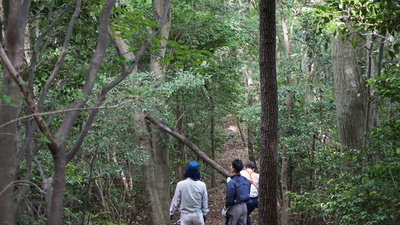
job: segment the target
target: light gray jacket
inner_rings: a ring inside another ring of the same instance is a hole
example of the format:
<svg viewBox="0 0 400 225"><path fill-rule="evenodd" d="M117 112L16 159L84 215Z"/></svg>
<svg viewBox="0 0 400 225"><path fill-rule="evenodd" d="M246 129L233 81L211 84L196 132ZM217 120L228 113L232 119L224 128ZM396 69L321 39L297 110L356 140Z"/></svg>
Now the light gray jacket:
<svg viewBox="0 0 400 225"><path fill-rule="evenodd" d="M208 203L208 195L206 186L204 182L200 181L195 181L190 178L185 179L185 180L178 182L171 204L170 209L170 215L173 215L175 211L179 208L180 212L185 214L186 213L203 213L204 216L209 212Z"/></svg>

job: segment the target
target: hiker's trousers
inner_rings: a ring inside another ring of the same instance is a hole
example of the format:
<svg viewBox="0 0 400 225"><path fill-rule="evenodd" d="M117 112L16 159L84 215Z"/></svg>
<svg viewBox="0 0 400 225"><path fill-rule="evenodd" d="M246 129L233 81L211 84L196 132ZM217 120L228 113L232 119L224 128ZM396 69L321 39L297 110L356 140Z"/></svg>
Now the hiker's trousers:
<svg viewBox="0 0 400 225"><path fill-rule="evenodd" d="M202 213L181 213L180 215L181 223L179 224L184 225L205 225Z"/></svg>
<svg viewBox="0 0 400 225"><path fill-rule="evenodd" d="M258 208L258 197L254 198L250 198L246 203L248 212L247 213L248 217L247 218L247 225L251 225L252 224L251 221L250 215L255 208Z"/></svg>
<svg viewBox="0 0 400 225"><path fill-rule="evenodd" d="M234 205L230 206L226 214L225 221L225 225L246 225L247 221L247 207L245 203L241 203Z"/></svg>

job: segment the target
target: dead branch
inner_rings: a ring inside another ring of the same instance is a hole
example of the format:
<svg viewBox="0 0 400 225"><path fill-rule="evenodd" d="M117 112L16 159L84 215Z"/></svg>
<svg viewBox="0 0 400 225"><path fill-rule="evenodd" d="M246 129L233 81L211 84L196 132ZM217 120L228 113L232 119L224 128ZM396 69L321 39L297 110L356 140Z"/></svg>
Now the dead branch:
<svg viewBox="0 0 400 225"><path fill-rule="evenodd" d="M155 119L149 116L145 116L145 118L149 121L169 134L176 138L191 149L197 155L205 162L216 170L221 174L226 177L231 176L230 172L218 163L209 157L202 151L192 142L189 140L184 136L168 127L158 120Z"/></svg>
<svg viewBox="0 0 400 225"><path fill-rule="evenodd" d="M74 108L66 109L55 111L43 113L35 113L28 115L20 117L16 119L0 125L0 128L19 121L25 119L37 116L43 116L57 114L64 113L72 111L90 111L95 110L110 109L114 109L119 107L125 104L135 101L136 100L130 99L132 100L125 101L120 103L116 105L110 106L97 107L85 108Z"/></svg>

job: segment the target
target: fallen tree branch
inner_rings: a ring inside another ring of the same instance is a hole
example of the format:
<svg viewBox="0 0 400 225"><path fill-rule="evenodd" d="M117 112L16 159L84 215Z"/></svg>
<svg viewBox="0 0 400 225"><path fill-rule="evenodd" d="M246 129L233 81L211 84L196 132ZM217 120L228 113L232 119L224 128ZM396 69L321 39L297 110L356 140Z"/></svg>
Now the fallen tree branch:
<svg viewBox="0 0 400 225"><path fill-rule="evenodd" d="M176 138L187 146L197 155L205 162L216 170L225 177L231 176L230 172L227 170L225 168L209 157L202 151L193 143L184 136L176 131L174 131L170 128L165 125L160 121L149 116L145 116L145 118L149 121L169 134Z"/></svg>

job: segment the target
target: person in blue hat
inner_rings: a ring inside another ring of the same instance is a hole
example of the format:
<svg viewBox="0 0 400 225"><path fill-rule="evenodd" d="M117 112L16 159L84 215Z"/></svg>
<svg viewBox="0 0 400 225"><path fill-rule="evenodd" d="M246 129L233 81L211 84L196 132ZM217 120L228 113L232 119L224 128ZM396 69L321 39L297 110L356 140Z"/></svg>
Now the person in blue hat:
<svg viewBox="0 0 400 225"><path fill-rule="evenodd" d="M184 173L185 180L178 182L170 207L170 219L173 220L174 218L174 213L179 207L180 215L181 225L204 225L206 220L206 216L209 211L208 204L208 195L206 186L204 182L200 181L201 176L200 175L199 164L195 161L190 161Z"/></svg>

